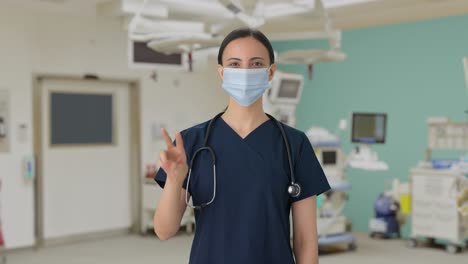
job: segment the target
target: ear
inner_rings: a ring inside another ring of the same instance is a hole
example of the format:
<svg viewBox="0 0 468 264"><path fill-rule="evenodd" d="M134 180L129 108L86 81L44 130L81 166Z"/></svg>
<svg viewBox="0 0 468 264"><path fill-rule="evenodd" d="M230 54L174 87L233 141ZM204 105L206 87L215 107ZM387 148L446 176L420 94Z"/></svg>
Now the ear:
<svg viewBox="0 0 468 264"><path fill-rule="evenodd" d="M273 64L270 66L269 75L269 81L271 81L272 80L277 69L277 64Z"/></svg>
<svg viewBox="0 0 468 264"><path fill-rule="evenodd" d="M218 65L217 67L218 73L221 79L223 79L223 72L224 74L223 70L223 66L219 64Z"/></svg>

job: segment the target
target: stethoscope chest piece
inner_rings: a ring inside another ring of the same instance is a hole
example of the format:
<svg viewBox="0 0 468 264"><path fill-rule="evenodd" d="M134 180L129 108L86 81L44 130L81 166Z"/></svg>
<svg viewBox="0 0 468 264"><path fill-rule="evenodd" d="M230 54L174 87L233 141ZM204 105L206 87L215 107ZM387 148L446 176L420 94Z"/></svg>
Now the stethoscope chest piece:
<svg viewBox="0 0 468 264"><path fill-rule="evenodd" d="M288 192L290 196L294 198L298 197L301 193L301 186L297 183L292 183L288 188Z"/></svg>

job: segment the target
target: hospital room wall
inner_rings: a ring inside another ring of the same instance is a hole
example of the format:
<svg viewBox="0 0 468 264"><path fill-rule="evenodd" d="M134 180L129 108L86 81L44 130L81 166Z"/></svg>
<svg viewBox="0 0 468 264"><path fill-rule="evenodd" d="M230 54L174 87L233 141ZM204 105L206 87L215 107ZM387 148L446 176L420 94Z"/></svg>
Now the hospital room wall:
<svg viewBox="0 0 468 264"><path fill-rule="evenodd" d="M206 61L195 55L195 73L159 70L157 83L149 78L151 72L129 70L127 66L126 47L126 34L123 30L122 23L115 18L102 18L71 16L56 14L35 13L36 11L2 8L0 10L0 89L8 89L10 96L10 117L12 125L7 129L11 137L10 153L0 153L0 177L3 182L1 197L1 209L2 225L7 248L18 248L32 246L34 242L34 195L32 182L25 181L22 176L21 163L24 156L33 154L32 113L32 74L47 74L80 76L85 73L95 73L102 77L107 77L139 80L141 89L141 149L142 169L147 162L155 162L153 153L158 151L152 143L150 128L155 121L165 123L170 131L180 130L195 123L204 121L223 108L227 101L219 85L214 58ZM23 142L17 140L18 125L24 123L28 128L27 140ZM206 67L206 63L211 63L214 67Z"/></svg>
<svg viewBox="0 0 468 264"><path fill-rule="evenodd" d="M427 140L427 118L431 116L446 116L454 120L462 121L467 120L464 112L468 107L468 96L464 81L462 58L468 55L468 15L434 20L349 31L343 33L343 48L349 58L343 62L314 65L313 80L307 80L307 66L280 66L281 70L302 73L306 79L303 97L297 109L298 128L305 131L313 125L325 127L333 132L337 131L338 121L343 118L350 120L350 114L357 111L370 112L388 112L387 135L387 143L371 147L379 153L379 158L389 164L390 170L386 172L368 172L351 169L346 172L353 186L345 213L352 219L355 230L367 231L368 220L373 216L373 204L378 194L384 190L386 181L396 177L407 182L409 175L409 170L425 157L425 151ZM279 52L296 48L304 48L315 45L313 41L274 42L274 47ZM347 154L355 145L350 143L350 132L348 124L348 130L339 132ZM409 224L403 229L406 236L409 231Z"/></svg>

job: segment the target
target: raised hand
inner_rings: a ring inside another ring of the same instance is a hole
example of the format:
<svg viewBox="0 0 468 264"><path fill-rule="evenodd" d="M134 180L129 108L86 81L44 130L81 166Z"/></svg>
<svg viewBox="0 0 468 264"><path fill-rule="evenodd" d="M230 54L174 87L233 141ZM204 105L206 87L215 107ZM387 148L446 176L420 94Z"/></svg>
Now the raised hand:
<svg viewBox="0 0 468 264"><path fill-rule="evenodd" d="M176 145L174 145L171 139L166 130L162 127L161 131L165 140L167 147L167 149L160 151L159 165L163 168L167 175L167 180L174 180L180 183L184 181L188 171L186 156L182 137L179 131L176 134Z"/></svg>

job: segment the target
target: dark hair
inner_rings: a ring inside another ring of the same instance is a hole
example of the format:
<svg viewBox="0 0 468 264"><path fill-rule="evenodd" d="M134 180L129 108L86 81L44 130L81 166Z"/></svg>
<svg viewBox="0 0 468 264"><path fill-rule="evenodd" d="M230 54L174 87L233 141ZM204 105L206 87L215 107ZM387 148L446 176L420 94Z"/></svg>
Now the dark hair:
<svg viewBox="0 0 468 264"><path fill-rule="evenodd" d="M257 30L248 28L241 28L234 30L227 35L222 42L219 50L218 57L218 64L222 65L222 56L227 45L234 40L241 38L249 37L253 37L254 38L261 43L267 48L269 54L270 64L270 65L274 63L275 61L273 48L270 42L266 36L261 32Z"/></svg>

